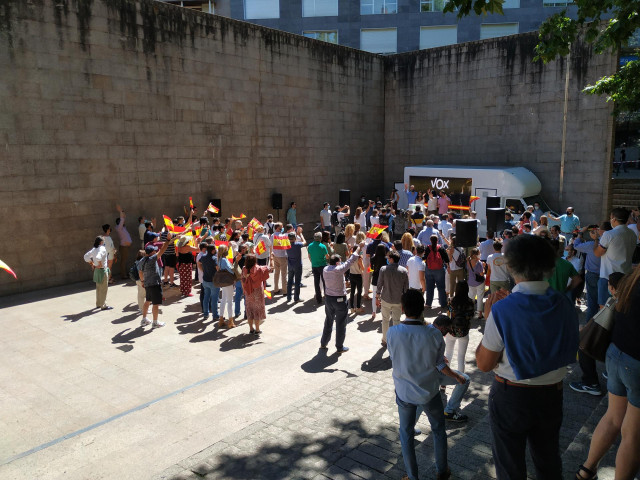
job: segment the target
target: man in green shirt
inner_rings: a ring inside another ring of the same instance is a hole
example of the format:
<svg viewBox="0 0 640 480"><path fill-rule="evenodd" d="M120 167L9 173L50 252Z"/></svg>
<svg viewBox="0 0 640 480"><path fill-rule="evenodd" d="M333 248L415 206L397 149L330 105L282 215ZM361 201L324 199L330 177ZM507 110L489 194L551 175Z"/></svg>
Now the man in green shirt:
<svg viewBox="0 0 640 480"><path fill-rule="evenodd" d="M329 253L326 246L322 242L322 233L317 231L314 235L314 241L307 246L308 255L312 266L312 270L314 278L315 296L318 304L322 303L322 295L320 287L321 280L324 288L323 268L327 265L327 260L329 256Z"/></svg>
<svg viewBox="0 0 640 480"><path fill-rule="evenodd" d="M551 276L547 280L551 288L562 293L571 291L578 286L581 280L580 276L571 263L563 258L562 257L563 250L560 243L557 239L551 240L552 247L556 249L557 254L555 268Z"/></svg>

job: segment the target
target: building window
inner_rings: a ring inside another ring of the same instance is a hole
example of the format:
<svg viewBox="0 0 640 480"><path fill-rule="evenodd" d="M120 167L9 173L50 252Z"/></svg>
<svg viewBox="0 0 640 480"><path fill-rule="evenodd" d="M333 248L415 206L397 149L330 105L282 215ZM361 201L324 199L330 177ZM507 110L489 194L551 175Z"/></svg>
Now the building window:
<svg viewBox="0 0 640 480"><path fill-rule="evenodd" d="M420 12L442 12L444 8L448 2L447 0L420 0Z"/></svg>
<svg viewBox="0 0 640 480"><path fill-rule="evenodd" d="M381 28L379 29L361 29L361 50L382 54L389 54L397 52L397 28Z"/></svg>
<svg viewBox="0 0 640 480"><path fill-rule="evenodd" d="M279 18L280 16L279 0L245 0L245 19L258 19Z"/></svg>
<svg viewBox="0 0 640 480"><path fill-rule="evenodd" d="M519 23L500 23L498 24L481 24L480 39L484 39L505 36L510 35L517 34L519 30Z"/></svg>
<svg viewBox="0 0 640 480"><path fill-rule="evenodd" d="M457 43L457 26L453 25L449 25L445 26L436 26L420 27L420 49L424 49L453 44Z"/></svg>
<svg viewBox="0 0 640 480"><path fill-rule="evenodd" d="M335 16L339 15L338 14L338 0L303 0L303 17Z"/></svg>
<svg viewBox="0 0 640 480"><path fill-rule="evenodd" d="M543 0L543 6L546 7L564 7L568 5L575 3L571 0Z"/></svg>
<svg viewBox="0 0 640 480"><path fill-rule="evenodd" d="M397 14L397 0L360 0L361 4L361 15L380 14Z"/></svg>
<svg viewBox="0 0 640 480"><path fill-rule="evenodd" d="M334 44L338 44L338 30L327 30L325 31L304 31L303 34L306 37L315 39Z"/></svg>
<svg viewBox="0 0 640 480"><path fill-rule="evenodd" d="M505 9L520 8L520 0L504 0L504 2L502 6L504 10Z"/></svg>

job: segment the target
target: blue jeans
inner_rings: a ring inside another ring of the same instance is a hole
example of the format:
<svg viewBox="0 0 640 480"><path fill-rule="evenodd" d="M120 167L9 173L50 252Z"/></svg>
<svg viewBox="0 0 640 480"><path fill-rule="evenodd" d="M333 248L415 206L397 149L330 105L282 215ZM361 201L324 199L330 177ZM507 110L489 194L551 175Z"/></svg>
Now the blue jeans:
<svg viewBox="0 0 640 480"><path fill-rule="evenodd" d="M396 394L396 401L398 408L400 427L400 438L403 457L407 474L411 480L418 480L418 466L415 452L414 437L414 428L416 417L417 409L420 408L426 413L430 424L434 440L434 449L436 469L439 474L445 472L448 466L447 457L447 437L445 429L445 423L444 412L441 399L438 392L433 398L426 403L421 405L416 405L404 402Z"/></svg>
<svg viewBox="0 0 640 480"><path fill-rule="evenodd" d="M587 294L587 300L586 321L590 320L598 311L598 285L599 273L597 273L586 271L585 275L585 279Z"/></svg>
<svg viewBox="0 0 640 480"><path fill-rule="evenodd" d="M447 305L447 301L445 285L445 273L444 269L436 270L431 270L425 267L425 275L427 291L427 298L426 305L431 307L434 297L434 288L437 288L438 292L438 299L441 307L445 307Z"/></svg>
<svg viewBox="0 0 640 480"><path fill-rule="evenodd" d="M298 265L288 265L287 292L287 300L290 301L291 299L293 288L295 288L294 296L293 297L295 301L300 301L300 287L302 275L302 264Z"/></svg>
<svg viewBox="0 0 640 480"><path fill-rule="evenodd" d="M598 278L598 305L605 305L607 300L611 296L608 290L608 279L604 278Z"/></svg>
<svg viewBox="0 0 640 480"><path fill-rule="evenodd" d="M615 344L611 343L607 351L606 358L606 368L608 376L607 383L607 390L614 395L622 397L627 397L627 401L636 408L640 408L640 361L621 351Z"/></svg>
<svg viewBox="0 0 640 480"><path fill-rule="evenodd" d="M235 303L234 310L234 315L236 318L240 316L240 312L241 308L240 306L243 298L243 291L242 284L240 280L238 280L235 284L234 305Z"/></svg>
<svg viewBox="0 0 640 480"><path fill-rule="evenodd" d="M461 401L464 395L468 390L470 382L470 377L464 373L456 370L456 373L464 377L466 381L464 384L460 384L453 378L443 374L440 374L440 385L455 385L454 389L444 410L447 414L452 414L460 408ZM422 411L422 406L417 406L416 417L415 421L417 422Z"/></svg>
<svg viewBox="0 0 640 480"><path fill-rule="evenodd" d="M346 296L337 297L335 296L325 296L325 310L326 316L321 341L321 346L326 347L330 341L334 322L335 320L336 330L336 348L339 350L343 348L346 334L346 326L348 310L347 305Z"/></svg>
<svg viewBox="0 0 640 480"><path fill-rule="evenodd" d="M202 285L204 289L203 308L203 314L207 315L212 312L214 319L218 319L219 315L218 306L218 301L220 293L220 288L214 286L212 282L203 281Z"/></svg>

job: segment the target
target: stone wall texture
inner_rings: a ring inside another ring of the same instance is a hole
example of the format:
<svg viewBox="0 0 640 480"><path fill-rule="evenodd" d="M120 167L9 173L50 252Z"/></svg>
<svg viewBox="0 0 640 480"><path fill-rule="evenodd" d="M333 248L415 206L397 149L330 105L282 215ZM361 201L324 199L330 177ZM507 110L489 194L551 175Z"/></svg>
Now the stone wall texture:
<svg viewBox="0 0 640 480"><path fill-rule="evenodd" d="M104 223L114 224L117 202L125 209L129 233L136 235L138 215L150 217L178 216L192 195L196 206L205 207L208 198L222 198L222 215L257 215L262 221L271 208L271 193L282 192L285 204L297 201L300 221L318 223L322 201L337 202L340 187L375 195L383 186L384 119L383 60L378 56L244 23L147 0L10 0L0 3L0 216L3 220L3 233L0 237L0 257L18 272L18 281L0 271L0 295L91 278L83 257Z"/></svg>
<svg viewBox="0 0 640 480"><path fill-rule="evenodd" d="M615 58L595 55L578 45L569 61L542 66L531 61L535 36L527 34L400 55L386 58L226 18L199 13L148 0L4 0L0 7L0 257L18 272L18 281L0 271L0 296L88 279L91 273L82 259L103 223L115 223L117 202L127 211L129 232L137 239L137 215L151 217L179 215L191 195L201 209L209 198L222 198L223 216L242 213L263 219L271 211L271 194L280 191L286 204L297 201L300 221L314 227L323 201L337 203L339 188L352 189L352 202L362 191L372 196L389 191L406 165L429 163L523 165L537 173L554 208L574 202L581 218L600 220L606 205L613 119L604 101L579 94L580 86L614 69ZM558 199L565 69L570 68L569 108L563 202Z"/></svg>
<svg viewBox="0 0 640 480"><path fill-rule="evenodd" d="M607 219L613 126L612 105L600 97L584 95L581 91L584 86L615 70L616 56L594 55L589 45L576 42L569 57L546 65L532 61L538 33L534 32L392 56L386 59L385 90L385 182L402 182L404 166L426 164L508 166L523 166L533 171L542 183L542 193L552 208L563 213L566 206L574 205L583 225ZM562 197L560 185L566 73L569 77Z"/></svg>

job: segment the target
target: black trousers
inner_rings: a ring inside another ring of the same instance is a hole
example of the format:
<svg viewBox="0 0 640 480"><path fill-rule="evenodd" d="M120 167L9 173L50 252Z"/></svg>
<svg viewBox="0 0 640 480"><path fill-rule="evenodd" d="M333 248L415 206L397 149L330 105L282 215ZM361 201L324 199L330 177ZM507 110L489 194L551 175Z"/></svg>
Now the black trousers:
<svg viewBox="0 0 640 480"><path fill-rule="evenodd" d="M504 384L494 380L490 390L489 401L490 422L492 433L492 448L498 480L523 480L527 479L525 456L526 448L528 443L538 479L553 480L562 480L562 465L559 447L559 434L562 421L563 407L563 396L562 385L536 388L519 387Z"/></svg>
<svg viewBox="0 0 640 480"><path fill-rule="evenodd" d="M598 376L596 366L596 360L590 357L579 350L578 351L578 359L580 367L583 373L582 378L582 382L587 385L599 385Z"/></svg>
<svg viewBox="0 0 640 480"><path fill-rule="evenodd" d="M324 291L325 284L324 283L323 272L324 266L318 267L312 267L312 271L314 278L315 297L319 303L322 299L322 293L320 288L320 284L322 281L322 286Z"/></svg>
<svg viewBox="0 0 640 480"><path fill-rule="evenodd" d="M362 302L361 302L363 287L363 279L361 274L353 274L353 272L350 276L351 283L350 292L350 304L351 308L361 308ZM354 301L354 296L355 298L355 304Z"/></svg>

